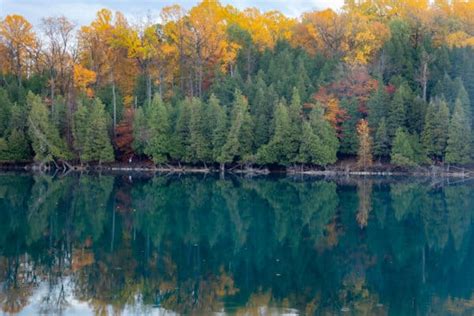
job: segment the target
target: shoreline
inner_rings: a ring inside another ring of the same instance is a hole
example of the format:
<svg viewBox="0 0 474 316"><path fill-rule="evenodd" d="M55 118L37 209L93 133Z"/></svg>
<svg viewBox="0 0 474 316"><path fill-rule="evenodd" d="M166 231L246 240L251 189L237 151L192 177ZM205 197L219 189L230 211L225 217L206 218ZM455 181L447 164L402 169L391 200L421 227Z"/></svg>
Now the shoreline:
<svg viewBox="0 0 474 316"><path fill-rule="evenodd" d="M366 170L361 170L349 165L335 165L322 169L305 167L290 168L248 167L235 165L231 166L223 171L218 168L212 167L202 167L186 165L177 166L171 165L154 166L148 163L138 163L134 164L122 163L117 163L85 166L73 165L69 168L62 168L50 167L41 169L36 163L0 163L0 171L7 171L50 172L58 171L62 173L79 172L110 172L127 173L131 172L136 173L152 173L181 174L217 174L221 173L234 174L242 174L248 176L255 176L277 174L291 176L297 175L308 176L329 176L333 177L348 176L380 176L384 177L399 176L404 176L468 178L474 177L474 168L470 166L463 167L453 166L447 168L444 166L433 166L413 168L403 168L397 167L387 164L381 164Z"/></svg>

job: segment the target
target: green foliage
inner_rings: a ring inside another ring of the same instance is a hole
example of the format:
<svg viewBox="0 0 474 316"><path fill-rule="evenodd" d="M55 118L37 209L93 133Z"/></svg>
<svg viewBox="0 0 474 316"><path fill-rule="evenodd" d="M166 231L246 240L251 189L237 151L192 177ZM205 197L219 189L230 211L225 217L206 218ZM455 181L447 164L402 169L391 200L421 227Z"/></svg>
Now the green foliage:
<svg viewBox="0 0 474 316"><path fill-rule="evenodd" d="M11 131L11 132L7 139L8 147L8 160L13 161L23 161L27 160L31 157L30 148L27 137L22 130L15 129Z"/></svg>
<svg viewBox="0 0 474 316"><path fill-rule="evenodd" d="M356 127L358 122L361 117L358 107L357 100L353 99L349 100L345 99L341 102L341 108L345 110L347 116L346 120L342 124L342 136L341 143L340 152L344 154L355 155L358 149L358 141Z"/></svg>
<svg viewBox="0 0 474 316"><path fill-rule="evenodd" d="M145 112L148 137L145 142L144 149L145 154L152 158L153 162L156 164L166 163L168 160L168 156L170 144L169 142L171 134L170 118L168 105L163 102L160 95L156 94L153 98L151 104L145 106Z"/></svg>
<svg viewBox="0 0 474 316"><path fill-rule="evenodd" d="M216 122L213 113L212 113L208 102L202 102L198 99L194 98L191 102L190 133L190 142L191 156L194 162L212 162L212 153L213 153L211 141Z"/></svg>
<svg viewBox="0 0 474 316"><path fill-rule="evenodd" d="M336 162L337 158L337 152L339 147L339 143L335 131L332 127L323 117L323 112L321 108L317 107L311 111L309 121L303 121L302 125L302 129L298 159L298 163L309 163L324 166Z"/></svg>
<svg viewBox="0 0 474 316"><path fill-rule="evenodd" d="M248 162L251 160L251 154L253 143L253 138L252 129L253 131L252 120L249 111L246 97L242 95L240 91L236 89L233 105L230 127L226 141L222 148L222 151L217 160L220 163L230 163L235 161Z"/></svg>
<svg viewBox="0 0 474 316"><path fill-rule="evenodd" d="M12 104L9 98L6 90L2 88L0 88L0 137L4 137L6 133L9 126L11 111Z"/></svg>
<svg viewBox="0 0 474 316"><path fill-rule="evenodd" d="M451 117L448 132L448 136L445 160L448 163L461 164L470 162L471 146L470 139L466 136L471 134L471 130L468 118L465 114L463 105L460 99L457 99L455 104L454 111Z"/></svg>
<svg viewBox="0 0 474 316"><path fill-rule="evenodd" d="M390 139L387 132L387 126L386 128L385 118L382 118L378 125L378 126L375 132L373 146L373 152L375 156L388 156L390 152Z"/></svg>
<svg viewBox="0 0 474 316"><path fill-rule="evenodd" d="M84 158L84 153L85 145L88 140L88 131L90 128L90 123L89 119L90 117L90 113L88 105L84 105L83 103L80 103L75 113L74 112L73 131L74 143L74 148L80 159L83 160Z"/></svg>
<svg viewBox="0 0 474 316"><path fill-rule="evenodd" d="M185 163L191 162L192 158L190 152L191 154L190 143L190 129L191 107L191 103L190 99L186 99L177 103L175 111L175 120L174 129L172 137L172 145L170 149L170 154L172 158Z"/></svg>
<svg viewBox="0 0 474 316"><path fill-rule="evenodd" d="M207 141L211 140L212 146L212 157L215 162L217 159L222 152L222 148L226 142L227 137L228 125L229 124L227 114L227 110L221 106L218 99L212 94L208 102L209 119L213 121L214 128L210 137Z"/></svg>
<svg viewBox="0 0 474 316"><path fill-rule="evenodd" d="M96 96L104 103L106 112L107 112L108 116L113 117L113 88L111 83L102 88L97 91ZM124 108L123 101L123 97L119 89L116 85L115 89L116 97L115 99L116 103L116 108L117 122L120 122L123 117Z"/></svg>
<svg viewBox="0 0 474 316"><path fill-rule="evenodd" d="M447 142L447 134L449 122L449 110L447 104L444 100L438 99L429 104L426 114L424 127L422 135L422 142L428 156L433 158L442 159L445 153Z"/></svg>
<svg viewBox="0 0 474 316"><path fill-rule="evenodd" d="M370 126L376 131L382 120L386 117L390 104L390 99L388 94L385 90L385 85L384 87L383 82L379 81L377 90L372 94L368 101L368 121Z"/></svg>
<svg viewBox="0 0 474 316"><path fill-rule="evenodd" d="M290 146L290 135L291 123L288 111L288 107L281 101L276 107L274 117L275 123L275 131L268 144L261 147L257 155L258 162L264 164L279 163L283 165L288 165L291 161L292 149Z"/></svg>
<svg viewBox="0 0 474 316"><path fill-rule="evenodd" d="M407 105L410 101L411 93L406 83L402 83L395 93L390 106L387 119L387 130L389 137L393 138L398 128L402 127L402 128L406 127L407 115Z"/></svg>
<svg viewBox="0 0 474 316"><path fill-rule="evenodd" d="M87 119L88 123L86 124L87 128L85 131L85 140L82 144L82 150L81 161L88 162L99 162L99 164L103 162L110 162L114 160L114 154L107 127L107 115L105 111L105 107L98 97L93 102L88 112Z"/></svg>
<svg viewBox="0 0 474 316"><path fill-rule="evenodd" d="M30 109L30 112L28 116L28 134L31 140L33 150L35 154L35 161L48 162L57 159L69 159L71 156L65 141L60 136L58 130L51 120L49 112L45 105L42 101L40 97L30 92L27 97L27 102Z"/></svg>
<svg viewBox="0 0 474 316"><path fill-rule="evenodd" d="M420 143L417 135L411 135L403 130L402 128L397 129L393 143L391 154L391 162L396 165L408 167L412 166L416 166L427 162L426 156Z"/></svg>

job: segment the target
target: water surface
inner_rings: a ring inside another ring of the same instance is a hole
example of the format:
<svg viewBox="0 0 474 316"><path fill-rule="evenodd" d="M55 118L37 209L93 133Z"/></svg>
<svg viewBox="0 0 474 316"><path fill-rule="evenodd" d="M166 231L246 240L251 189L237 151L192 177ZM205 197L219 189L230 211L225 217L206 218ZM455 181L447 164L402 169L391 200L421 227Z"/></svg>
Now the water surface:
<svg viewBox="0 0 474 316"><path fill-rule="evenodd" d="M474 311L474 244L472 220L474 209L473 181L394 180L367 178L346 179L339 181L310 178L285 178L267 177L248 179L231 176L221 179L210 176L159 176L151 178L123 175L82 175L56 176L21 174L2 174L0 178L0 304L2 313L85 315L89 314L296 315L472 315Z"/></svg>

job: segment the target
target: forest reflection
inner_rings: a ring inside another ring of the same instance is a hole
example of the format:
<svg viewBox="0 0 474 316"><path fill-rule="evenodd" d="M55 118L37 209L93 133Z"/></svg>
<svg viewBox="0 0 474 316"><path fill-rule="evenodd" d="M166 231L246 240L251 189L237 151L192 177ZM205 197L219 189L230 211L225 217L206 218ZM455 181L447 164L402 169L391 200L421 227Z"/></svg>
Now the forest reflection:
<svg viewBox="0 0 474 316"><path fill-rule="evenodd" d="M229 176L224 179L196 176L139 178L130 176L88 175L55 176L20 174L2 174L0 178L0 304L3 313L62 313L79 306L94 314L119 314L151 312L156 309L188 314L208 314L218 312L240 315L260 315L263 308L276 313L329 314L347 311L357 315L421 315L474 314L474 241L471 235L474 200L473 183L434 184L429 180L390 181L372 178L349 179L342 181L308 178L300 179L269 177L249 179Z"/></svg>

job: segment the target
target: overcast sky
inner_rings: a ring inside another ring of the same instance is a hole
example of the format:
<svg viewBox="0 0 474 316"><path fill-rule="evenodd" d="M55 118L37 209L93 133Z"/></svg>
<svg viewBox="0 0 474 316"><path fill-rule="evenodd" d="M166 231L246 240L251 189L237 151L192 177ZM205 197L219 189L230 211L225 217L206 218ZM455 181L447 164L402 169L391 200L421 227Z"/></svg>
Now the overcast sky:
<svg viewBox="0 0 474 316"><path fill-rule="evenodd" d="M100 0L96 1L88 0L0 0L0 17L15 13L22 15L26 18L34 25L38 25L43 17L64 15L79 25L85 25L90 23L94 18L97 11L102 8L108 8L114 11L118 10L124 13L128 18L135 19L151 14L151 16L157 16L162 7L177 3L188 9L200 1L196 0ZM311 10L328 8L339 9L345 0L232 0L221 0L221 4L231 4L240 9L248 7L256 7L264 11L271 10L278 10L289 16L298 17L302 12Z"/></svg>

